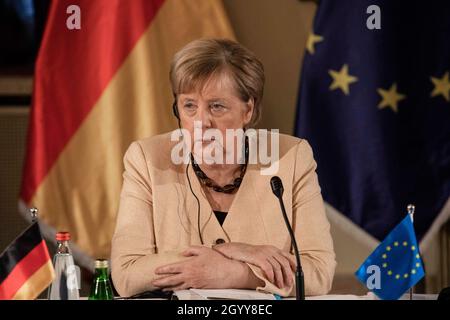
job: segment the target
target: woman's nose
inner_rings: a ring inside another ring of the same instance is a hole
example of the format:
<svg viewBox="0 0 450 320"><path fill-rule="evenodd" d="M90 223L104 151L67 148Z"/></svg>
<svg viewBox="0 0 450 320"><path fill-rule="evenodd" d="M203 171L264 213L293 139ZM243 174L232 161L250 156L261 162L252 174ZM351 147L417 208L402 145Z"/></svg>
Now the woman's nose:
<svg viewBox="0 0 450 320"><path fill-rule="evenodd" d="M212 120L211 115L208 109L206 108L199 108L198 117L196 120L201 122L202 129L206 129L211 128L212 124Z"/></svg>

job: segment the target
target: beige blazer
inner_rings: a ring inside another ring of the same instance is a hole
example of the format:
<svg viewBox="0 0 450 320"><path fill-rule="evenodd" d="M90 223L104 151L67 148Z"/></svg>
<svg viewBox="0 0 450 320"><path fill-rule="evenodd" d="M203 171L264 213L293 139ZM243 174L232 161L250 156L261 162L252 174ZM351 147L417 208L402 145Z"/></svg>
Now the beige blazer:
<svg viewBox="0 0 450 320"><path fill-rule="evenodd" d="M129 296L143 291L156 289L151 284L155 269L159 266L186 259L179 254L190 245L201 245L197 228L197 203L189 188L184 164L176 165L171 162L171 149L177 143L170 140L170 132L132 143L124 157L125 170L116 227L112 242L112 277L118 293L123 296ZM283 197L289 219L293 227L301 254L301 260L305 278L305 290L307 295L324 295L330 290L336 265L329 223L327 219L315 169L316 165L311 148L306 140L280 134L279 167L277 174L283 181L284 189ZM257 245L273 245L287 252L291 249L291 242L277 199L273 194L270 185L271 175L261 175L262 164L249 164L241 186L237 192L223 225L219 224L190 165L188 171L193 190L200 201L200 224L204 245L211 246L220 238L228 242L240 242ZM280 288L268 281L258 267L248 264L256 276L264 281L265 285L256 289L286 296L295 295L295 286ZM252 136L250 145L257 140Z"/></svg>

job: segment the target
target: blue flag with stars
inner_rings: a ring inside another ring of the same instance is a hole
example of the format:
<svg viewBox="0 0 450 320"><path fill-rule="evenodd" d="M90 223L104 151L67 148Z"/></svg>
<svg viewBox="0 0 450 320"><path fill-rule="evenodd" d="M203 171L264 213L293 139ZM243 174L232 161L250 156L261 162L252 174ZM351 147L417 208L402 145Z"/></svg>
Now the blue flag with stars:
<svg viewBox="0 0 450 320"><path fill-rule="evenodd" d="M410 203L415 204L418 211L415 218L417 240L423 240L433 223L446 220L437 218L439 214L450 216L443 209L450 195L450 1L350 0L320 0L311 33L307 41L300 82L295 132L297 136L307 139L312 146L317 164L317 171L324 200L372 236L381 241L403 217L404 208Z"/></svg>
<svg viewBox="0 0 450 320"><path fill-rule="evenodd" d="M425 274L411 218L408 214L388 235L366 260L355 273L358 279L380 298L387 300L396 300L410 288L423 278Z"/></svg>

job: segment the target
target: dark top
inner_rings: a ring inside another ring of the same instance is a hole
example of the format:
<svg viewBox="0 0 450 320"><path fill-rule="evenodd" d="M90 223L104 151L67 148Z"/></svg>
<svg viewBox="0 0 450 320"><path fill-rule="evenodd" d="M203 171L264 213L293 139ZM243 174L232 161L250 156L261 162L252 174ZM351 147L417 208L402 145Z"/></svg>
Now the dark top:
<svg viewBox="0 0 450 320"><path fill-rule="evenodd" d="M216 217L221 226L222 226L227 215L227 212L218 211L214 211Z"/></svg>

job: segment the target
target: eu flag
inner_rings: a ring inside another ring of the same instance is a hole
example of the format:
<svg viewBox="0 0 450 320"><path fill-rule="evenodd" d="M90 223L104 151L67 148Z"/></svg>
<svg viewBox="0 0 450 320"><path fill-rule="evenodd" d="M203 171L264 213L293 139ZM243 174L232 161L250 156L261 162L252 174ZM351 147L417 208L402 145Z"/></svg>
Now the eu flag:
<svg viewBox="0 0 450 320"><path fill-rule="evenodd" d="M450 195L450 1L350 0L320 0L304 58L300 84L296 123L296 135L310 141L318 166L317 170L324 200L380 242L403 217L404 209L408 203L414 203L421 212L414 217L418 241L431 238L428 233L433 222L445 222L450 214L442 210Z"/></svg>
<svg viewBox="0 0 450 320"><path fill-rule="evenodd" d="M357 278L373 292L382 299L396 300L406 291L417 283L425 274L411 218L408 214L388 235L383 241L364 262L356 272Z"/></svg>

